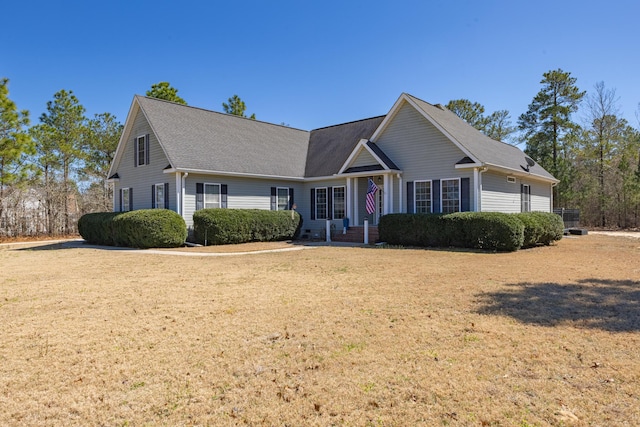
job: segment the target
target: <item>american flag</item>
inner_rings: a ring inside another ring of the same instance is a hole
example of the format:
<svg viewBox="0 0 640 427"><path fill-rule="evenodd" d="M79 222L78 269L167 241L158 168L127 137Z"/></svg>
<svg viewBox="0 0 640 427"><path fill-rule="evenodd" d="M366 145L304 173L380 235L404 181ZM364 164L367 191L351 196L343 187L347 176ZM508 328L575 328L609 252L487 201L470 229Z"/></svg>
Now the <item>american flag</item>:
<svg viewBox="0 0 640 427"><path fill-rule="evenodd" d="M378 190L378 188L372 179L368 177L368 188L366 196L366 210L369 215L375 212L375 194Z"/></svg>

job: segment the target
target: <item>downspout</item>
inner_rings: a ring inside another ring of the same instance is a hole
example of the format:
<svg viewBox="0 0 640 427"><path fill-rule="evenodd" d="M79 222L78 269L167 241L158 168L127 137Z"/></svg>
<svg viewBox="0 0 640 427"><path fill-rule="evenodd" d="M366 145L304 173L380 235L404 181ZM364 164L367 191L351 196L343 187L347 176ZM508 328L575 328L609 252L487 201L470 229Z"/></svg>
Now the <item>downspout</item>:
<svg viewBox="0 0 640 427"><path fill-rule="evenodd" d="M482 212L482 175L480 175L488 170L487 166L480 168L474 168L474 179L476 182L475 201L475 212Z"/></svg>

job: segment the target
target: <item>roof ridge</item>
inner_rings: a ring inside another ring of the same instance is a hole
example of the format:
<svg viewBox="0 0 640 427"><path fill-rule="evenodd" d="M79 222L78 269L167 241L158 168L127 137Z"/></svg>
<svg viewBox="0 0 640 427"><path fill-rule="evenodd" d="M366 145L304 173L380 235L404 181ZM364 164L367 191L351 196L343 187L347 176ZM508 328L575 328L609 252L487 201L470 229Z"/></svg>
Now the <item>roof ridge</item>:
<svg viewBox="0 0 640 427"><path fill-rule="evenodd" d="M313 131L322 130L350 124L376 119L387 116L383 114L383 115L374 116L374 117L365 118L337 124L322 127L311 130Z"/></svg>
<svg viewBox="0 0 640 427"><path fill-rule="evenodd" d="M185 104L181 104L176 102L142 95L135 95L135 97L143 98L149 100L162 102L174 105L180 107L184 107L224 116L228 116L236 119L240 119L249 120L253 122L274 126L309 133L310 131L281 124L278 124L261 120L249 118L212 110L206 108L193 106Z"/></svg>

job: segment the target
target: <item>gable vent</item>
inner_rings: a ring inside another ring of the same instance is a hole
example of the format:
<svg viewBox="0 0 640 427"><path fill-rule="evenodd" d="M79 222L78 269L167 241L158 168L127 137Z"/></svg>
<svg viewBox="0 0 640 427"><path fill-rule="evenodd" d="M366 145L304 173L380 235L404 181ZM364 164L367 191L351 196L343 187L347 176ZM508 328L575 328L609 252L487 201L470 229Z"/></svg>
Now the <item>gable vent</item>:
<svg viewBox="0 0 640 427"><path fill-rule="evenodd" d="M513 176L507 176L507 182L510 183L516 183L516 178Z"/></svg>

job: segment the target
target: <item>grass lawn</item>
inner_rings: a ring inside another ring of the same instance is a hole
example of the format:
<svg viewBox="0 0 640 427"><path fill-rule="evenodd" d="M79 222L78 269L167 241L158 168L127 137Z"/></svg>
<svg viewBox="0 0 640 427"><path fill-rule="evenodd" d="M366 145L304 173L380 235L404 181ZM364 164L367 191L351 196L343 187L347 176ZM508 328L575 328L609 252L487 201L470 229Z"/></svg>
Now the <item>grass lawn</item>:
<svg viewBox="0 0 640 427"><path fill-rule="evenodd" d="M354 426L640 426L640 239L588 235L560 240L555 246L499 254L464 251L319 247L295 251L247 255L191 257L167 254L66 247L59 244L0 246L0 425L67 426L223 425Z"/></svg>

